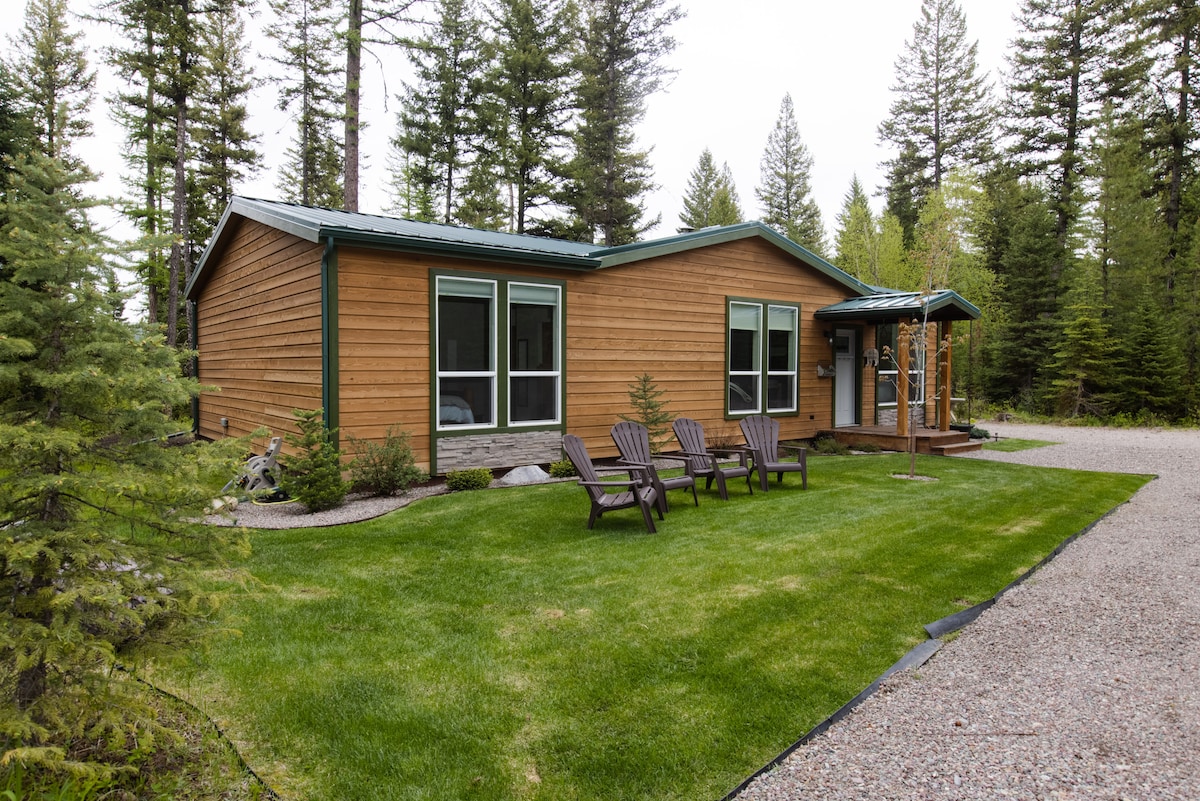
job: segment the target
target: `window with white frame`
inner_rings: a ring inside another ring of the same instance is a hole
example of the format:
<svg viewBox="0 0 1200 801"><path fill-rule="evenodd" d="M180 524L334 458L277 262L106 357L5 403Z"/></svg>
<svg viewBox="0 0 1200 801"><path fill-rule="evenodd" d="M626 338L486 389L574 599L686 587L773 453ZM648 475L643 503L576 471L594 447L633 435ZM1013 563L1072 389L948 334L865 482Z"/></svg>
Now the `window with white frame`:
<svg viewBox="0 0 1200 801"><path fill-rule="evenodd" d="M541 425L560 421L562 340L561 326L562 286L507 280L443 275L436 278L436 383L437 429L445 431Z"/></svg>
<svg viewBox="0 0 1200 801"><path fill-rule="evenodd" d="M729 413L734 415L762 412L794 412L797 408L798 327L799 309L794 305L777 304L765 301L731 300L728 307L727 368L727 401Z"/></svg>
<svg viewBox="0 0 1200 801"><path fill-rule="evenodd" d="M561 358L558 331L561 288L556 286L516 283L509 283L508 288L509 393L508 398L509 420L511 425L556 422L560 416Z"/></svg>
<svg viewBox="0 0 1200 801"><path fill-rule="evenodd" d="M437 403L439 428L488 427L495 426L497 401L496 384L496 305L497 281L439 276L437 280Z"/></svg>

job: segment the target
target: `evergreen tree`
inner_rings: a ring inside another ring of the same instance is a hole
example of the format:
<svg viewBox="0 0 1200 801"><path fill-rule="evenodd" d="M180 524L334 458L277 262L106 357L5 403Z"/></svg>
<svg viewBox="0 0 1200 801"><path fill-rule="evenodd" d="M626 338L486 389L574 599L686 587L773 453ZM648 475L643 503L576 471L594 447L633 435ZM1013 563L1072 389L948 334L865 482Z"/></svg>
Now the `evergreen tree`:
<svg viewBox="0 0 1200 801"><path fill-rule="evenodd" d="M1191 226L1181 224L1187 214L1194 215L1195 200L1189 205L1186 200L1195 178L1196 102L1194 80L1200 60L1200 9L1193 0L1143 0L1138 8L1143 30L1161 45L1151 78L1157 91L1150 96L1158 100L1145 125L1151 133L1150 144L1159 161L1158 173L1162 214L1169 233L1168 249L1165 258L1165 270L1168 283L1168 301L1174 304L1174 289L1180 260L1186 258L1190 246Z"/></svg>
<svg viewBox="0 0 1200 801"><path fill-rule="evenodd" d="M246 102L253 85L253 70L246 62L245 28L236 6L231 4L213 9L202 32L201 75L195 106L193 136L195 144L194 167L190 195L192 201L190 242L194 252L188 262L193 265L215 229L238 184L261 168L262 154L256 149L260 138L247 128L248 114Z"/></svg>
<svg viewBox="0 0 1200 801"><path fill-rule="evenodd" d="M348 211L358 211L360 160L360 133L363 126L360 115L362 58L365 45L372 42L394 44L402 40L388 28L389 24L411 22L407 14L421 0L391 0L380 5L370 3L365 0L344 0L346 29L342 35L346 54L344 79L345 93L343 150L341 156L344 172L343 188L344 208ZM377 29L376 35L384 38L374 40L365 31Z"/></svg>
<svg viewBox="0 0 1200 801"><path fill-rule="evenodd" d="M819 208L811 196L810 176L812 158L801 138L790 93L784 95L775 126L767 141L760 163L760 183L755 192L763 210L762 222L781 231L789 238L819 255L824 253L824 231Z"/></svg>
<svg viewBox="0 0 1200 801"><path fill-rule="evenodd" d="M690 176L683 201L684 210L680 215L680 221L688 228L695 230L717 225L730 225L741 221L741 215L731 173L726 163L720 171L715 166L710 149L705 148Z"/></svg>
<svg viewBox="0 0 1200 801"><path fill-rule="evenodd" d="M343 117L345 87L341 85L339 69L330 61L330 55L337 50L335 27L338 18L331 0L268 0L276 16L276 22L266 28L267 34L277 42L283 55L275 59L285 72L276 79L280 85L279 108L292 113L296 123L296 133L286 154L287 160L281 169L278 187L284 199L302 204L340 208L344 201L344 145L338 133Z"/></svg>
<svg viewBox="0 0 1200 801"><path fill-rule="evenodd" d="M147 709L137 707L131 683L113 675L117 663L136 670L144 658L188 639L213 609L200 578L219 561L231 530L186 522L200 516L215 487L205 487L198 456L221 450L164 447L160 440L181 425L167 411L185 405L197 387L180 379L177 357L161 338L129 328L117 318L121 300L108 293L114 279L104 256L109 250L88 221L88 210L97 204L82 197L88 172L34 149L16 158L3 187L5 225L0 230L0 260L9 272L0 285L0 526L6 534L0 541L0 664L4 665L0 711L0 759L56 767L81 754L93 760L115 751L112 767L128 766L127 742L149 750L161 728ZM103 766L75 765L75 776L104 771Z"/></svg>
<svg viewBox="0 0 1200 801"><path fill-rule="evenodd" d="M993 349L992 368L989 372L989 397L1014 402L1029 411L1047 411L1047 375L1057 348L1059 299L1062 293L1062 279L1056 277L1055 266L1066 261L1056 238L1056 217L1054 208L1038 187L1025 186L1012 212L1012 219L998 267L1004 290L1000 299L1000 323L995 326L989 345Z"/></svg>
<svg viewBox="0 0 1200 801"><path fill-rule="evenodd" d="M1112 394L1116 347L1104 318L1104 311L1099 302L1099 291L1086 284L1076 294L1074 301L1068 305L1060 343L1054 354L1051 372L1056 414L1071 417L1086 415L1102 417L1108 412L1108 397Z"/></svg>
<svg viewBox="0 0 1200 801"><path fill-rule="evenodd" d="M146 319L156 323L165 323L165 298L169 295L167 283L167 261L163 237L169 226L165 202L168 192L174 138L169 129L170 109L163 95L164 45L159 0L118 0L104 7L120 34L120 43L107 48L106 59L123 81L125 88L109 98L112 114L125 130L123 157L129 171L122 177L133 197L122 204L123 213L135 223L147 247L134 264L146 298Z"/></svg>
<svg viewBox="0 0 1200 801"><path fill-rule="evenodd" d="M1011 76L1008 88L1011 104L1008 132L1015 142L1013 153L1024 174L1045 176L1055 216L1055 234L1064 258L1071 249L1070 239L1080 214L1087 142L1106 100L1118 104L1136 98L1146 70L1144 43L1136 34L1129 0L1025 0L1016 18L1021 29L1010 58ZM1053 266L1056 282L1067 265L1061 260Z"/></svg>
<svg viewBox="0 0 1200 801"><path fill-rule="evenodd" d="M500 118L496 138L505 179L510 188L512 209L509 229L524 234L533 221L530 215L548 204L561 190L561 149L569 142L570 96L569 86L571 34L575 29L574 6L562 0L535 2L531 0L500 0L490 19L496 55L487 77L487 94L495 101Z"/></svg>
<svg viewBox="0 0 1200 801"><path fill-rule="evenodd" d="M869 200L856 173L844 198L842 207L836 219L834 250L834 263L842 270L871 285L879 285L878 265L877 260L878 234L875 220L869 204Z"/></svg>
<svg viewBox="0 0 1200 801"><path fill-rule="evenodd" d="M574 155L566 168L568 183L559 201L570 210L573 219L550 229L558 234L611 246L629 243L659 222L658 218L646 220L641 198L654 187L647 152L635 149L635 127L644 115L646 98L661 88L670 71L661 62L676 46L667 29L684 15L678 6L666 7L665 0L582 0L583 27L576 66L579 76L576 104L581 117L574 138Z"/></svg>
<svg viewBox="0 0 1200 801"><path fill-rule="evenodd" d="M9 64L14 93L24 118L31 129L29 143L47 157L60 159L73 168L81 167L81 162L70 153L70 143L91 133L87 111L93 97L95 75L88 65L79 33L70 31L67 24L69 11L67 0L29 0L24 24L15 40L15 59Z"/></svg>
<svg viewBox="0 0 1200 801"><path fill-rule="evenodd" d="M1133 314L1128 316L1126 324L1117 334L1120 360L1126 369L1121 370L1116 380L1116 392L1119 410L1141 420L1147 415L1169 420L1178 419L1185 415L1184 360L1174 333L1174 323L1178 322L1173 315L1164 315L1158 301L1147 286L1141 294Z"/></svg>
<svg viewBox="0 0 1200 801"><path fill-rule="evenodd" d="M397 135L392 145L421 169L413 171L411 178L421 184L421 190L434 199L436 219L444 223L455 221L466 179L478 152L479 136L482 125L476 100L481 92L486 65L483 49L482 23L476 16L470 0L441 0L438 6L438 17L428 36L419 39L408 52L415 72L415 83L407 85Z"/></svg>
<svg viewBox="0 0 1200 801"><path fill-rule="evenodd" d="M899 152L888 164L888 207L901 221L911 233L918 211L928 193L940 187L945 176L955 167L973 167L987 162L993 153L992 132L996 117L992 109L985 75L977 74L977 42L968 42L965 17L955 0L923 0L920 19L913 26L913 37L905 43L905 51L895 63L896 82L891 88L896 95L888 117L879 126L880 139L897 147Z"/></svg>
<svg viewBox="0 0 1200 801"><path fill-rule="evenodd" d="M1093 149L1092 172L1099 185L1093 212L1095 249L1098 257L1099 280L1103 304L1113 309L1119 321L1139 302L1142 287L1152 284L1160 285L1160 275L1168 247L1168 230L1158 217L1158 204L1153 192L1154 182L1153 167L1146 157L1144 130L1141 120L1136 118L1125 122L1116 120L1110 106L1100 120Z"/></svg>

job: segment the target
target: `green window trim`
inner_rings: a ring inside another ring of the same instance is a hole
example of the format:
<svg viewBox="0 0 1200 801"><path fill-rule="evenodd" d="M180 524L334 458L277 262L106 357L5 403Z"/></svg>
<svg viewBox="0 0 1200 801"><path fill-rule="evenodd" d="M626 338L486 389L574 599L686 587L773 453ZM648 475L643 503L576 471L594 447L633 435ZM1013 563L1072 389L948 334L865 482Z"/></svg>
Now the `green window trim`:
<svg viewBox="0 0 1200 801"><path fill-rule="evenodd" d="M734 418L753 414L792 415L799 413L799 331L800 305L793 303L761 299L727 297L726 302L727 319L726 332L726 376L725 409L726 417Z"/></svg>
<svg viewBox="0 0 1200 801"><path fill-rule="evenodd" d="M430 270L431 335L431 428L434 438L475 434L561 430L565 420L565 282L548 279L472 272Z"/></svg>

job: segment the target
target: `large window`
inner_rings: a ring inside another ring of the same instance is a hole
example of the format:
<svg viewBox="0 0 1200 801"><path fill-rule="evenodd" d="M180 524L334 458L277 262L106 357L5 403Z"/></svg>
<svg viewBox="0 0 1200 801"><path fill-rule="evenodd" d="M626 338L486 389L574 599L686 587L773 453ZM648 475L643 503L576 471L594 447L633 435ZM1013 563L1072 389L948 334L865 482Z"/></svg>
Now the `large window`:
<svg viewBox="0 0 1200 801"><path fill-rule="evenodd" d="M436 381L437 426L441 431L545 424L559 422L561 403L561 286L492 279L438 276L436 295L437 376Z"/></svg>
<svg viewBox="0 0 1200 801"><path fill-rule="evenodd" d="M727 350L727 400L729 413L736 415L763 412L791 412L797 410L798 306L738 300L729 302Z"/></svg>

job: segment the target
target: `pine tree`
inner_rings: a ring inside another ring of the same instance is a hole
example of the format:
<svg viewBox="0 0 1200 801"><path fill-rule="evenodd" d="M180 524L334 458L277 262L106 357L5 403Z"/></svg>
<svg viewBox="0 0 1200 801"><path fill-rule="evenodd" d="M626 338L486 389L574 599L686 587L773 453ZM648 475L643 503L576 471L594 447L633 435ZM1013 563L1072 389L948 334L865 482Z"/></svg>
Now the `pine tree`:
<svg viewBox="0 0 1200 801"><path fill-rule="evenodd" d="M330 59L330 54L337 50L336 27L337 17L332 0L269 0L269 5L276 15L276 21L265 30L278 44L283 54L274 60L283 68L283 74L275 79L280 85L279 108L292 113L296 123L296 133L286 154L287 160L281 169L278 187L284 199L303 204L339 208L344 204L344 144L338 132L342 122L346 88L340 84L340 72Z"/></svg>
<svg viewBox="0 0 1200 801"><path fill-rule="evenodd" d="M801 138L790 93L786 94L781 102L780 111L773 130L769 136L760 163L760 183L755 193L762 206L764 223L777 229L797 243L820 255L824 253L824 231L819 208L811 196L810 176L812 158Z"/></svg>
<svg viewBox="0 0 1200 801"><path fill-rule="evenodd" d="M573 157L566 168L568 183L559 201L570 210L573 219L557 227L557 232L608 246L628 244L658 223L658 217L647 220L641 198L654 187L647 152L636 149L635 127L644 115L646 99L661 88L670 72L661 62L676 46L667 29L684 15L678 6L666 7L665 0L583 0L580 4L584 14L577 68L579 75L576 104L581 117L575 133Z"/></svg>
<svg viewBox="0 0 1200 801"><path fill-rule="evenodd" d="M562 1L500 0L490 18L496 57L487 76L486 91L496 104L500 120L495 143L511 195L511 231L524 234L533 222L532 214L549 203L561 191L561 149L569 142L570 98L569 88L571 33L575 30L574 5Z"/></svg>
<svg viewBox="0 0 1200 801"><path fill-rule="evenodd" d="M434 199L436 219L444 223L455 221L468 174L476 157L482 124L476 99L480 94L486 66L482 25L470 0L440 0L438 15L427 36L416 41L408 54L415 70L414 84L407 85L397 135L393 141L401 159L408 157L421 168L410 176L422 184L421 190ZM468 216L479 217L477 211Z"/></svg>
<svg viewBox="0 0 1200 801"><path fill-rule="evenodd" d="M897 96L890 108L890 116L879 125L879 139L897 146L899 153L888 162L888 209L898 216L910 236L925 196L940 187L943 179L955 167L973 167L987 162L993 153L992 130L996 120L985 75L977 74L977 43L968 42L965 17L955 0L923 0L920 19L913 25L913 35L895 64L896 82L891 88Z"/></svg>
<svg viewBox="0 0 1200 801"><path fill-rule="evenodd" d="M684 210L680 215L680 220L685 227L695 230L717 225L729 225L741 222L741 214L731 172L726 163L720 171L715 166L710 149L705 148L690 176L683 201Z"/></svg>

